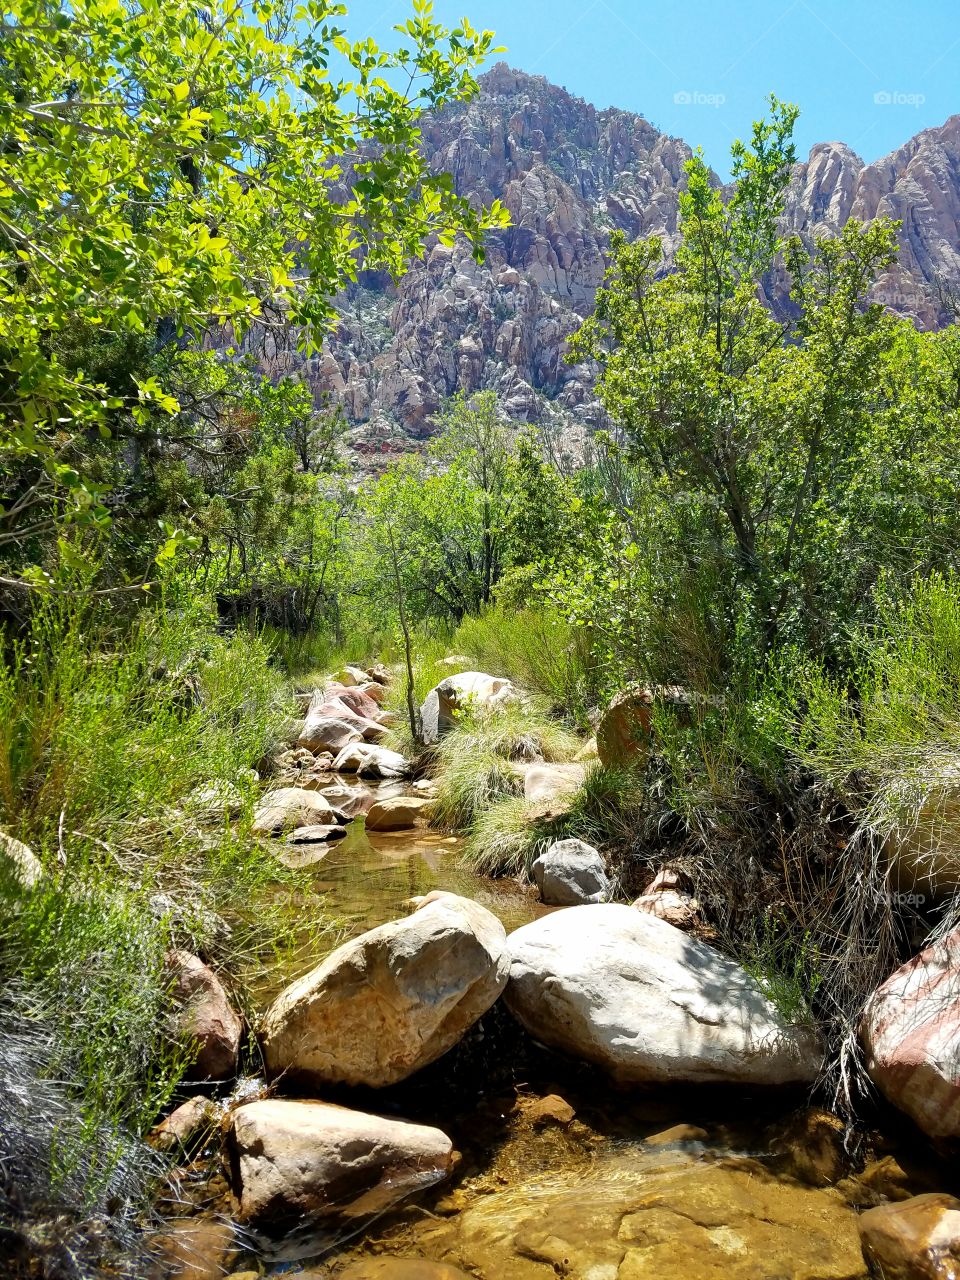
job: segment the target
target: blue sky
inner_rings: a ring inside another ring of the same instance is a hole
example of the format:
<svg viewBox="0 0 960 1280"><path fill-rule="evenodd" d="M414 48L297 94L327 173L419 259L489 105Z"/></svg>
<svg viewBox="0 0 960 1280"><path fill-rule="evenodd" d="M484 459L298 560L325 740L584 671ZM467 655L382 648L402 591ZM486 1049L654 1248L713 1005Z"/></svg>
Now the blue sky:
<svg viewBox="0 0 960 1280"><path fill-rule="evenodd" d="M725 174L731 139L746 134L771 91L802 106L796 137L802 157L816 141L844 141L870 162L889 152L923 128L939 124L960 109L960 5L957 0L744 0L734 3L689 0L681 6L657 0L436 0L436 16L451 26L465 13L475 25L495 29L510 64L543 76L601 107L615 106L641 113L662 130L703 146L708 162ZM409 0L348 0L350 37L370 35L383 44L391 39L391 26L409 16Z"/></svg>

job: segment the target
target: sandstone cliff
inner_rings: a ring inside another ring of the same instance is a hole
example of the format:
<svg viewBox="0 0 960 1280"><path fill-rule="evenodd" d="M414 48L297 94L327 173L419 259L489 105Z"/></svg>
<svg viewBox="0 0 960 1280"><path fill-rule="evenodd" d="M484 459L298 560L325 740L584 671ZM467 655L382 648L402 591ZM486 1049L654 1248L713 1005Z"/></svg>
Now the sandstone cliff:
<svg viewBox="0 0 960 1280"><path fill-rule="evenodd" d="M350 446L373 463L429 434L438 403L458 390L495 389L515 419L551 419L592 427L601 419L587 369L563 362L565 338L592 306L611 229L620 227L630 236L660 234L668 257L677 239L677 199L689 146L660 132L641 116L613 109L599 110L542 79L498 65L482 78L482 93L474 102L425 121L422 137L433 166L453 173L458 190L484 202L499 197L510 210L513 226L490 239L482 267L464 249L436 247L394 288L381 279L367 278L341 302L341 323L319 355L303 359L292 335L251 338L258 357L271 374L294 372L307 379L318 398L341 402L352 424ZM836 229L851 217L867 219L882 215L903 219L900 264L878 287L877 297L926 328L944 322L943 286L960 286L960 115L939 128L927 130L881 161L868 166L842 143L818 144L796 171L789 194L786 222L805 236Z"/></svg>

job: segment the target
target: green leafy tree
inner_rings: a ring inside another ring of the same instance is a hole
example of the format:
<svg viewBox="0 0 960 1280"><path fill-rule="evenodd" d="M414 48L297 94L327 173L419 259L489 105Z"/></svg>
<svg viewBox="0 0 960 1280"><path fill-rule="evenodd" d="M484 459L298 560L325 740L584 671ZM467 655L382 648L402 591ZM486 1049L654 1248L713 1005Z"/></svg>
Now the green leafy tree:
<svg viewBox="0 0 960 1280"><path fill-rule="evenodd" d="M733 193L719 191L699 155L687 163L688 188L681 198L682 241L673 271L663 276L660 241L613 240L613 263L593 316L574 337L572 358L598 361L600 396L609 413L622 426L638 482L625 551L646 565L648 611L668 613L680 594L688 605L699 599L700 631L733 654L738 643L745 656L786 640L831 653L842 647L843 630L868 597L879 537L897 543L892 503L863 481L880 455L894 453L904 437L900 386L886 375L905 326L867 298L872 283L895 259L895 225L881 220L867 227L852 221L838 235L810 245L780 236L784 194L795 155L791 137L797 110L773 99L770 120L755 124L751 144L733 148ZM792 282L790 315L782 319L765 301L764 286L776 265L784 265ZM910 491L919 460L915 448L911 467L897 478ZM640 663L656 662L649 648Z"/></svg>
<svg viewBox="0 0 960 1280"><path fill-rule="evenodd" d="M477 90L472 71L492 48L492 33L475 31L465 20L452 31L435 22L429 0L414 0L412 17L398 28L403 44L387 53L368 40L351 43L335 23L346 7L323 0L258 0L252 18L238 0L218 0L200 7L183 0L3 0L0 17L0 550L71 517L101 524L109 518L105 483L87 466L90 440L128 421L144 426L159 412L177 415L178 401L157 373L132 373L113 386L92 361L66 359L63 338L68 329L107 335L107 342L197 340L211 322L242 328L281 319L314 333L329 321L334 297L362 266L398 273L434 234L446 241L463 232L480 256L483 231L506 220L499 206L480 212L455 193L450 175L431 173L418 145L420 110L468 98ZM333 65L343 65L350 79L336 77Z"/></svg>

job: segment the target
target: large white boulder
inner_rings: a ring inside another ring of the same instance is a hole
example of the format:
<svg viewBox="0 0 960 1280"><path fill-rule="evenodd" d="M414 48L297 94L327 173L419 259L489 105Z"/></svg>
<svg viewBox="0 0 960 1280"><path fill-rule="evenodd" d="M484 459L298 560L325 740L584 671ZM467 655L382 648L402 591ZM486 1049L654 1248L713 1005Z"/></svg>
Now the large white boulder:
<svg viewBox="0 0 960 1280"><path fill-rule="evenodd" d="M305 1219L366 1217L381 1212L410 1194L444 1179L453 1167L452 1141L438 1129L354 1111L325 1103L267 1099L240 1106L228 1116L226 1134L231 1180L242 1220L269 1227L274 1233Z"/></svg>
<svg viewBox="0 0 960 1280"><path fill-rule="evenodd" d="M347 747L335 758L333 767L335 772L354 773L367 777L396 778L405 776L409 771L409 762L399 753L376 745L358 742Z"/></svg>
<svg viewBox="0 0 960 1280"><path fill-rule="evenodd" d="M517 691L512 682L503 677L496 677L480 672L469 671L447 677L431 690L421 707L422 738L425 745L434 745L456 722L457 714L469 710L492 710L516 699Z"/></svg>
<svg viewBox="0 0 960 1280"><path fill-rule="evenodd" d="M252 830L255 835L272 835L306 826L332 824L335 820L330 804L322 795L315 791L297 787L283 787L265 793L255 809Z"/></svg>
<svg viewBox="0 0 960 1280"><path fill-rule="evenodd" d="M823 1052L811 1031L788 1024L764 995L755 980L733 961L661 920L624 905L602 904L576 907L541 918L511 934L508 943L511 956L510 980L504 997L509 1008L534 1038L548 1046L603 1066L621 1081L726 1082L745 1084L781 1084L812 1081L818 1073Z"/></svg>
<svg viewBox="0 0 960 1280"><path fill-rule="evenodd" d="M499 996L506 984L509 965L504 928L493 914L470 899L440 893L411 916L378 927L338 947L317 968L287 988L267 1011L262 1025L262 1042L267 1070L273 1075L286 1071L315 1085L339 1083L380 1087L401 1081L447 1052Z"/></svg>
<svg viewBox="0 0 960 1280"><path fill-rule="evenodd" d="M960 928L929 947L893 973L868 1001L860 1029L870 1076L889 1101L910 1116L932 1138L960 1137Z"/></svg>
<svg viewBox="0 0 960 1280"><path fill-rule="evenodd" d="M541 900L548 905L568 906L604 902L611 896L611 886L602 855L596 849L579 839L573 838L553 843L534 860L531 866L531 874L540 892Z"/></svg>

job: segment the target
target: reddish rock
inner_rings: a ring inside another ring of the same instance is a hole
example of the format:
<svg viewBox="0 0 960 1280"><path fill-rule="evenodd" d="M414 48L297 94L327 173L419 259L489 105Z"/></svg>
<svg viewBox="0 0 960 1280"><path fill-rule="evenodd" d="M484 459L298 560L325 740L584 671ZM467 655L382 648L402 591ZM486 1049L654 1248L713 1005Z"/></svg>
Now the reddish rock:
<svg viewBox="0 0 960 1280"><path fill-rule="evenodd" d="M864 1256L873 1274L885 1280L956 1280L960 1273L960 1200L948 1195L936 1193L917 1196L897 1203L881 1205L863 1212L858 1222Z"/></svg>
<svg viewBox="0 0 960 1280"><path fill-rule="evenodd" d="M680 929L687 930L693 929L700 922L699 911L699 903L689 895L671 890L663 890L659 892L648 893L635 900L632 905L637 909L653 915Z"/></svg>
<svg viewBox="0 0 960 1280"><path fill-rule="evenodd" d="M865 1009L860 1031L870 1076L889 1101L910 1116L925 1133L934 1138L960 1137L960 928L928 948L892 974L872 996Z"/></svg>
<svg viewBox="0 0 960 1280"><path fill-rule="evenodd" d="M197 957L183 950L175 950L167 953L166 964L173 977L172 995L175 1005L175 1030L179 1037L196 1043L197 1049L191 1074L194 1079L222 1080L235 1075L242 1030L241 1020L233 1009L223 986L212 970Z"/></svg>
<svg viewBox="0 0 960 1280"><path fill-rule="evenodd" d="M154 1127L146 1139L157 1149L169 1152L179 1148L189 1150L200 1142L205 1134L209 1133L219 1120L219 1109L211 1099L201 1096L190 1099L179 1106Z"/></svg>
<svg viewBox="0 0 960 1280"><path fill-rule="evenodd" d="M630 689L618 693L612 700L603 715L597 729L597 748L601 763L608 767L621 767L636 764L645 757L649 748L652 719L652 695L648 689Z"/></svg>

